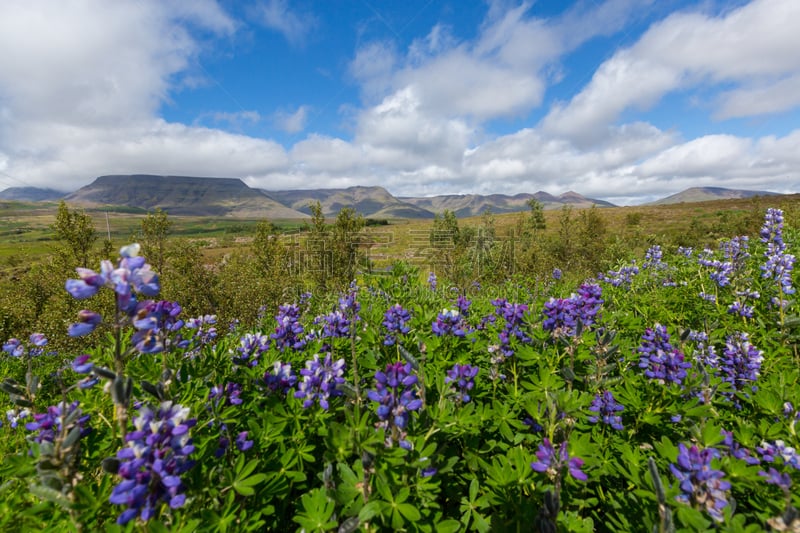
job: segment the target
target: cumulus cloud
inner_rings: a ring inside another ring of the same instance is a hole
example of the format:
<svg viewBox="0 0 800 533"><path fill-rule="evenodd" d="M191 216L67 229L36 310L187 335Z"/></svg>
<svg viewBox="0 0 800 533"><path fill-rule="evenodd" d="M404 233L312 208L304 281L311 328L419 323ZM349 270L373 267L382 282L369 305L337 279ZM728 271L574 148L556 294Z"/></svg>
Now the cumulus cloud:
<svg viewBox="0 0 800 533"><path fill-rule="evenodd" d="M544 129L554 134L569 137L579 143L591 143L603 137L607 128L627 109L649 109L669 92L683 88L729 84L735 88L726 91L714 105L719 106L718 117L722 118L788 110L800 103L796 95L788 93L797 86L797 77L800 73L800 33L796 29L795 21L800 19L800 3L793 0L754 0L748 4L715 16L696 12L676 13L653 25L632 47L617 52L596 71L590 83L568 103L555 106L542 123ZM746 105L753 104L757 96L777 97L768 103L762 102L746 111ZM755 89L750 82L755 76L761 82Z"/></svg>
<svg viewBox="0 0 800 533"><path fill-rule="evenodd" d="M287 133L293 134L298 133L304 130L306 125L310 108L304 105L297 108L297 110L293 112L281 111L276 112L274 116L274 122L279 129Z"/></svg>
<svg viewBox="0 0 800 533"><path fill-rule="evenodd" d="M287 41L294 46L300 46L304 44L307 37L311 31L317 24L316 18L308 13L299 13L290 9L286 0L267 0L259 4L255 11L257 19L263 25L282 34Z"/></svg>

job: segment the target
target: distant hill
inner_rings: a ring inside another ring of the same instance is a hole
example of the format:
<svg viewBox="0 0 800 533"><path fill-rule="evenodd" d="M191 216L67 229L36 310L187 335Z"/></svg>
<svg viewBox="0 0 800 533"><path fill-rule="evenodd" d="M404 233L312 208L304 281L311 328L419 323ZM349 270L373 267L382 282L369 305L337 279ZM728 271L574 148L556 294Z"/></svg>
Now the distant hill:
<svg viewBox="0 0 800 533"><path fill-rule="evenodd" d="M729 189L720 187L692 187L680 192L647 204L648 205L664 205L680 203L688 203L710 201L716 200L749 198L757 196L778 196L781 194L775 192L746 190Z"/></svg>
<svg viewBox="0 0 800 533"><path fill-rule="evenodd" d="M65 197L65 202L86 206L121 205L149 210L159 208L170 214L177 215L251 217L279 219L289 219L308 218L304 214L282 205L259 190L250 188L238 178L209 178L178 176L133 175L110 175L99 177L92 183Z"/></svg>
<svg viewBox="0 0 800 533"><path fill-rule="evenodd" d="M606 201L590 199L571 191L558 196L540 191L534 194L521 193L512 196L500 194L482 195L473 194L463 195L444 195L429 197L401 197L402 200L435 213L440 213L446 210L450 210L458 217L466 217L477 216L489 210L493 213L507 213L524 211L528 209L527 203L532 197L542 203L545 209L557 209L569 204L575 207L590 207L594 205L601 207L614 207L614 205Z"/></svg>
<svg viewBox="0 0 800 533"><path fill-rule="evenodd" d="M408 202L402 200L395 197L382 187L376 186L356 186L342 189L324 189L269 191L263 191L279 202L295 210L305 213L310 214L309 204L319 201L324 215L329 216L336 216L343 207L350 207L365 217L376 218L433 218L433 213Z"/></svg>
<svg viewBox="0 0 800 533"><path fill-rule="evenodd" d="M0 200L20 201L27 202L52 201L57 200L65 196L65 193L53 189L32 187L10 187L0 192Z"/></svg>

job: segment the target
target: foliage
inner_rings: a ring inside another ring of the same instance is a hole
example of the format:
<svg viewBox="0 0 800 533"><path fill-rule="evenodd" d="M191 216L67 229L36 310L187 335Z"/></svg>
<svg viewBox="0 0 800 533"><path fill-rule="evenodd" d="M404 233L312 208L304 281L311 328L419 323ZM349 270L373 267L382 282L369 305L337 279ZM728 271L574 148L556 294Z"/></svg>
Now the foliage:
<svg viewBox="0 0 800 533"><path fill-rule="evenodd" d="M204 268L198 247L181 241L174 243L159 281L133 247L124 247L117 263L103 263L98 271L79 269L65 287L83 308L70 332L89 333L85 352L52 346L39 332L19 331L2 346L0 411L7 413L0 431L0 526L6 530L343 531L411 530L662 531L689 530L748 531L796 529L800 472L798 445L800 355L796 350L800 329L793 271L798 235L779 210L770 210L757 238L732 237L707 250L664 251L657 245L611 271L576 286L563 279L488 283L467 293L421 281L413 267L399 265L390 275L359 275L352 285L300 294L301 278L286 277L283 293L269 293L276 280L253 285L260 275L277 276L287 259L272 228L264 223L251 255L231 255L213 269ZM459 228L449 236L472 261L493 257L492 219L486 216L481 230ZM205 314L204 309L251 309L256 301L268 306L245 327ZM562 215L562 227L577 227L576 242L588 239L591 215ZM357 223L345 215L339 237L321 221L318 234L342 243ZM32 292L30 301L49 301L57 296ZM181 304L155 298L182 297ZM31 326L27 320L3 327Z"/></svg>

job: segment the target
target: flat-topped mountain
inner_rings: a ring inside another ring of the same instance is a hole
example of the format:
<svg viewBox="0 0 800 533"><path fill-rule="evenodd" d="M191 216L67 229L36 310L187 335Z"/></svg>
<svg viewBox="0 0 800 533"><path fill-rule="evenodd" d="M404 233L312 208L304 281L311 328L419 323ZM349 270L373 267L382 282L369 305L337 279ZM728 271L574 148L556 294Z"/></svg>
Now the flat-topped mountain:
<svg viewBox="0 0 800 533"><path fill-rule="evenodd" d="M94 182L65 197L65 202L88 206L119 205L150 210L159 208L170 214L179 215L252 217L283 219L308 218L305 214L294 210L274 200L261 191L249 187L238 178L209 178L178 176L137 175L111 175L98 177Z"/></svg>
<svg viewBox="0 0 800 533"><path fill-rule="evenodd" d="M780 194L767 191L742 190L738 189L730 189L719 187L693 187L650 203L649 205L665 205L685 202L686 203L731 199L750 198L756 196L774 196Z"/></svg>
<svg viewBox="0 0 800 533"><path fill-rule="evenodd" d="M27 187L10 187L0 192L0 200L29 202L52 201L57 200L65 196L65 193L52 189L47 188Z"/></svg>
<svg viewBox="0 0 800 533"><path fill-rule="evenodd" d="M427 210L393 196L384 187L374 186L354 186L349 188L339 189L319 189L275 191L263 191L274 199L291 208L304 213L310 213L309 205L319 200L323 213L327 216L335 216L344 207L351 207L358 213L366 217L379 218L433 218L434 214Z"/></svg>
<svg viewBox="0 0 800 533"><path fill-rule="evenodd" d="M502 194L480 195L475 194L461 195L444 195L418 198L410 197L402 197L401 200L436 213L442 212L446 209L452 211L457 217L464 217L477 216L489 210L493 213L507 213L529 210L528 201L533 198L542 203L544 209L556 209L568 204L577 207L590 207L594 205L601 207L614 207L614 205L606 201L590 199L571 191L558 196L540 191L533 194L522 193L511 196Z"/></svg>

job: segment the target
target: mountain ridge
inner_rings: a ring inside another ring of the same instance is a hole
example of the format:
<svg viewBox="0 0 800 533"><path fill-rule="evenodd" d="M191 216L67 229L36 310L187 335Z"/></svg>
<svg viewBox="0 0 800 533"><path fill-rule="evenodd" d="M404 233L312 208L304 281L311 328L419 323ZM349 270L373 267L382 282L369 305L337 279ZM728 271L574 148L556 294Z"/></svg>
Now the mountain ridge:
<svg viewBox="0 0 800 533"><path fill-rule="evenodd" d="M547 192L507 194L459 194L422 197L394 196L382 186L355 186L344 188L269 190L250 187L239 178L176 176L162 176L146 174L101 175L91 183L67 195L56 191L31 187L12 187L0 192L0 200L6 194L20 201L43 201L63 198L66 202L88 207L119 206L149 210L158 208L175 215L218 216L249 218L304 219L309 217L311 203L319 201L325 217L333 217L344 207L351 207L360 215L370 218L432 218L448 209L459 217L477 216L489 210L497 214L527 211L530 199L537 199L545 209L557 209L567 205L579 208L592 207L617 207L608 202L585 197L574 191L568 191L556 196ZM694 187L644 205L665 205L673 203L743 198L761 195L779 195L779 193L715 187Z"/></svg>

